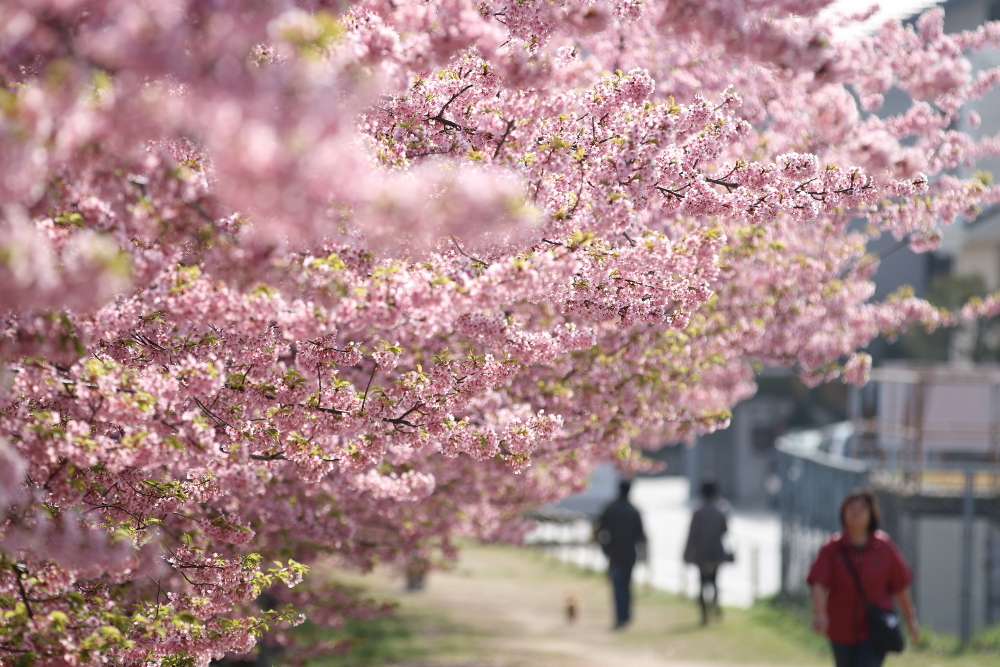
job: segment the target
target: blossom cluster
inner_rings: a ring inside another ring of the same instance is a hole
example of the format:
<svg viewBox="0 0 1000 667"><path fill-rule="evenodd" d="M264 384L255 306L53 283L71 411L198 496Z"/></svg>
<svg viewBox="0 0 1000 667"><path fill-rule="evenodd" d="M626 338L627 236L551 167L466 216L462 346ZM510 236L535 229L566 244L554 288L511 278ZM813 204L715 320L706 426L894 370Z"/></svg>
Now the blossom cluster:
<svg viewBox="0 0 1000 667"><path fill-rule="evenodd" d="M630 444L641 438L677 443L727 425L732 405L754 393L753 364L789 365L809 381L864 382L872 360L862 351L877 335L950 324L956 317L908 294L872 301L879 258L865 252L869 238L888 233L919 252L935 248L941 228L1000 200L989 179L954 174L1000 151L998 138L974 139L958 131L965 101L982 98L1000 79L1000 71L971 72L965 52L1000 47L1000 26L945 36L937 9L909 28L891 22L875 35L843 40L815 15L825 1L446 0L277 1L15 0L0 5L0 566L0 660L25 658L37 665L192 664L251 650L258 639L294 651L301 614L328 626L389 611L320 580L331 569L454 557L456 535L515 541L525 532L524 511L581 488L597 461L613 460L626 472L641 466ZM899 113L877 112L894 89L912 100ZM995 313L995 298L966 307L966 318Z"/></svg>

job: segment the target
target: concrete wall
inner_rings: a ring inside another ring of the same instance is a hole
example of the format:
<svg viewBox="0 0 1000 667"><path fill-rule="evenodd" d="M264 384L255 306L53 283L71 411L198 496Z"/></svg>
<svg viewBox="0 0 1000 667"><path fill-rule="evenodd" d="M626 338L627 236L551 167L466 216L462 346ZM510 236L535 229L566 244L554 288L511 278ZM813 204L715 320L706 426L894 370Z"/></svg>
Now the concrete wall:
<svg viewBox="0 0 1000 667"><path fill-rule="evenodd" d="M960 629L962 594L962 563L963 523L961 517L919 517L914 520L916 554L911 557L915 576L913 592L919 619L922 625L938 632L959 633ZM974 521L973 548L972 606L971 613L973 633L987 626L987 605L990 588L987 542L990 525L984 518Z"/></svg>
<svg viewBox="0 0 1000 667"><path fill-rule="evenodd" d="M794 408L794 402L786 397L759 395L736 406L728 429L700 437L696 446L685 452L685 471L690 482L692 497L698 494L702 477L712 475L719 484L722 495L735 504L746 507L765 507L773 500L765 485L775 469L774 438Z"/></svg>
<svg viewBox="0 0 1000 667"><path fill-rule="evenodd" d="M954 273L958 275L981 275L988 289L995 290L1000 286L1000 246L997 241L990 239L981 239L975 244L964 243L954 265Z"/></svg>

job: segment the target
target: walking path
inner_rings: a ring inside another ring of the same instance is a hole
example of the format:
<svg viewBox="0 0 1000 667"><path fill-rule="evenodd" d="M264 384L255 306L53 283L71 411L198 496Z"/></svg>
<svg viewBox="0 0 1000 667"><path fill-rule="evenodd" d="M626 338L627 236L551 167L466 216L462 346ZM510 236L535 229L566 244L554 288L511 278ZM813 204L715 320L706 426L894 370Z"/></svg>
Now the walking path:
<svg viewBox="0 0 1000 667"><path fill-rule="evenodd" d="M426 667L572 667L729 667L737 665L825 665L821 644L811 639L804 627L797 630L806 641L790 641L781 627L771 627L757 614L736 609L728 610L722 622L701 628L696 604L641 585L636 586L634 623L624 631L611 631L610 589L605 576L585 573L545 557L536 551L511 547L465 545L457 568L447 572L432 572L423 592L400 595L400 580L387 571L363 579L371 593L392 594L400 600L400 616L409 623L426 623L429 617L439 621L419 628L415 633L422 642L432 636L426 656L393 664ZM579 599L579 616L572 624L566 617L566 598L571 595Z"/></svg>

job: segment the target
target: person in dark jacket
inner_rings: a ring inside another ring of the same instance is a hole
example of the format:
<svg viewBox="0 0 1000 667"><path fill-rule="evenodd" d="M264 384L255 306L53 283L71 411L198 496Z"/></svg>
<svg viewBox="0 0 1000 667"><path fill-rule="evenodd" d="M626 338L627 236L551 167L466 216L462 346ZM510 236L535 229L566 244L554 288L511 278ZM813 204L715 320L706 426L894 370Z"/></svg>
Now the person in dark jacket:
<svg viewBox="0 0 1000 667"><path fill-rule="evenodd" d="M706 588L711 587L712 591L711 607L717 618L721 614L718 602L718 593L717 572L721 563L733 560L732 555L724 548L723 537L728 530L727 521L728 504L719 498L718 487L714 480L706 478L701 485L702 505L693 513L684 553L684 562L698 567L700 576L699 597L703 625L707 624L709 619L709 606L705 596Z"/></svg>
<svg viewBox="0 0 1000 667"><path fill-rule="evenodd" d="M632 571L637 559L644 559L646 540L640 512L627 500L632 483L628 480L621 480L619 487L619 497L605 508L600 517L597 532L597 539L604 553L609 558L609 576L612 583L616 614L615 629L619 629L627 625L631 618L631 579Z"/></svg>

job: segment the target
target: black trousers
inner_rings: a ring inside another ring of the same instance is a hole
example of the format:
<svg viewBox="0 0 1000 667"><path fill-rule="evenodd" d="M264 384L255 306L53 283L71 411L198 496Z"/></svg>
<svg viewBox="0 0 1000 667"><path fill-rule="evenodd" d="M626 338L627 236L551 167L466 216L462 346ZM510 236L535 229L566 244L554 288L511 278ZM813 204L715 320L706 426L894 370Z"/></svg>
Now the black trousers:
<svg viewBox="0 0 1000 667"><path fill-rule="evenodd" d="M609 575L612 583L616 617L616 626L626 625L631 619L631 578L634 563L623 562L612 560L609 564Z"/></svg>
<svg viewBox="0 0 1000 667"><path fill-rule="evenodd" d="M718 608L718 587L717 580L718 564L704 564L699 567L700 576L699 599L699 603L701 607L703 621L707 621L708 611L708 604L705 593L707 587L711 585L712 591L712 597L711 604L713 608Z"/></svg>
<svg viewBox="0 0 1000 667"><path fill-rule="evenodd" d="M836 667L881 667L886 654L876 651L870 639L857 644L844 644L831 641Z"/></svg>

